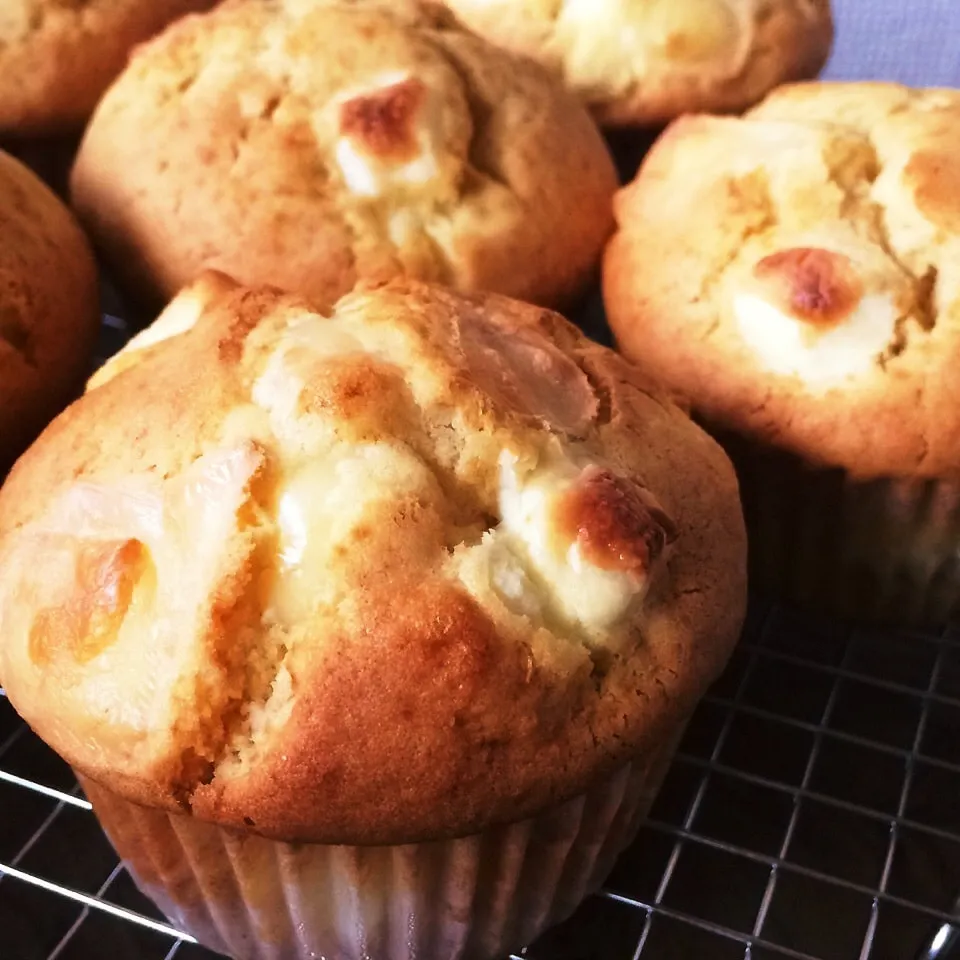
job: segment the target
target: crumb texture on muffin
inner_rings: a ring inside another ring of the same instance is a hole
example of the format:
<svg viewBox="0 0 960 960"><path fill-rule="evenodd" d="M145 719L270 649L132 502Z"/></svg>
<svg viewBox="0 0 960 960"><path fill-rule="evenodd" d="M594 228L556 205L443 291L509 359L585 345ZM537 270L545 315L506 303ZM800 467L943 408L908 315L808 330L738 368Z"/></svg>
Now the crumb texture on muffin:
<svg viewBox="0 0 960 960"><path fill-rule="evenodd" d="M245 283L269 283L331 305L359 279L381 280L400 275L471 289L488 289L547 305L565 304L580 295L592 277L613 224L611 201L618 182L609 152L586 110L545 69L496 48L460 27L442 6L415 0L271 0L231 0L208 14L184 19L140 50L101 103L85 136L72 176L73 204L131 293L164 302L205 268L218 269Z"/></svg>
<svg viewBox="0 0 960 960"><path fill-rule="evenodd" d="M121 73L133 48L182 15L211 7L216 0L5 0L0 8L0 131L30 136L79 131L107 86Z"/></svg>
<svg viewBox="0 0 960 960"><path fill-rule="evenodd" d="M779 83L813 78L825 64L834 34L829 0L565 0L446 0L447 5L470 27L503 46L531 56L558 72L605 126L658 125L687 112L740 110L754 104Z"/></svg>
<svg viewBox="0 0 960 960"><path fill-rule="evenodd" d="M6 153L0 152L0 474L82 385L99 326L97 273L89 244L68 211L38 178Z"/></svg>
<svg viewBox="0 0 960 960"><path fill-rule="evenodd" d="M841 466L859 476L955 474L958 469L960 380L954 370L960 350L960 178L952 173L960 143L960 92L868 83L816 83L783 87L742 119L699 116L682 119L668 129L617 203L618 232L605 253L605 301L613 330L626 354L686 397L706 419L826 466Z"/></svg>
<svg viewBox="0 0 960 960"><path fill-rule="evenodd" d="M108 365L20 462L0 495L0 674L14 706L76 768L130 799L289 840L397 842L455 834L523 816L577 793L675 728L720 670L736 637L744 606L744 534L732 469L718 447L673 406L649 392L632 368L552 313L495 296L466 297L406 281L358 289L325 315L302 300L208 275L174 301L161 319Z"/></svg>

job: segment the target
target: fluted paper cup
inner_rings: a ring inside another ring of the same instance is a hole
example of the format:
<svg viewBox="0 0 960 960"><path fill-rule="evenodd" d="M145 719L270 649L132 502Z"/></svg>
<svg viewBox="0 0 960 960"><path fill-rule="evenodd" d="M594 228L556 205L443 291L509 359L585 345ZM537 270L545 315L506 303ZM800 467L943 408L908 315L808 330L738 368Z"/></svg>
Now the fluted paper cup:
<svg viewBox="0 0 960 960"><path fill-rule="evenodd" d="M793 455L758 446L743 438L720 437L737 468L748 531L751 586L794 604L850 619L915 626L942 624L960 614L960 484L956 480L901 477L859 479L842 470L813 467Z"/></svg>
<svg viewBox="0 0 960 960"><path fill-rule="evenodd" d="M143 808L81 776L81 782L102 825L142 891L155 902L173 924L195 936L203 945L241 960L490 960L522 947L549 926L568 917L585 897L599 887L619 854L634 837L660 785L679 738L679 731L664 748L626 767L586 793L525 821L491 827L480 833L458 839L391 846L355 846L284 843L202 822L187 815Z"/></svg>

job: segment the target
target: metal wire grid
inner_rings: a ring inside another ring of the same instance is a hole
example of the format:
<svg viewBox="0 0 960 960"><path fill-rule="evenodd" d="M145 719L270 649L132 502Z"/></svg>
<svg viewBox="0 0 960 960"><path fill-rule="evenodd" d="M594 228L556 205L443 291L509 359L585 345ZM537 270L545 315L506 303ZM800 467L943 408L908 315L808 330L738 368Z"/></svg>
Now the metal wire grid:
<svg viewBox="0 0 960 960"><path fill-rule="evenodd" d="M783 960L944 960L956 950L956 899L960 891L960 638L846 631L756 602L731 667L697 712L649 822L615 869L602 893L588 901L575 917L523 952L525 960ZM176 933L138 893L110 850L69 770L16 719L5 698L0 698L0 955L7 960L207 960L214 956Z"/></svg>

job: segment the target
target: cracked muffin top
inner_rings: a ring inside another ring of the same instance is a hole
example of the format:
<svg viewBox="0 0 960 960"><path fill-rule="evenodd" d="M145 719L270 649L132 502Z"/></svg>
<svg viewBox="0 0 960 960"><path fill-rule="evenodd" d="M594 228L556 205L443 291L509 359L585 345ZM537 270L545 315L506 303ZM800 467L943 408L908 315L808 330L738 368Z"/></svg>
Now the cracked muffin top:
<svg viewBox="0 0 960 960"><path fill-rule="evenodd" d="M960 91L916 90L890 84L824 83L783 87L742 119L695 116L674 123L652 150L636 178L616 199L618 230L604 257L604 296L611 325L625 354L685 398L705 420L863 477L891 475L939 476L960 472L960 378L956 371L960 344Z"/></svg>
<svg viewBox="0 0 960 960"><path fill-rule="evenodd" d="M487 289L550 306L574 300L597 271L599 256L613 225L611 202L617 183L610 154L585 109L547 71L467 33L440 4L395 0L233 0L204 15L184 19L141 50L101 103L83 142L72 178L73 204L133 295L164 301L205 268L216 268L246 283L268 283L330 305L360 278L382 280L399 275L439 282L466 290Z"/></svg>
<svg viewBox="0 0 960 960"><path fill-rule="evenodd" d="M87 240L67 209L35 175L13 158L0 150L0 478L21 451L63 406L75 396L88 372L99 327L99 299L96 267Z"/></svg>
<svg viewBox="0 0 960 960"><path fill-rule="evenodd" d="M0 677L15 708L74 767L128 798L288 840L396 843L469 832L498 820L514 820L576 794L625 761L662 745L724 665L737 635L745 602L745 542L735 480L725 454L677 408L654 394L622 358L590 342L558 315L493 295L466 296L405 280L356 290L326 315L302 299L205 275L92 381L85 396L57 420L21 460L0 495Z"/></svg>
<svg viewBox="0 0 960 960"><path fill-rule="evenodd" d="M825 63L832 43L833 27L829 0L446 0L446 4L470 27L498 44L533 57L559 73L605 126L658 125L685 113L699 111L739 111L753 104L779 83L815 77Z"/></svg>
<svg viewBox="0 0 960 960"><path fill-rule="evenodd" d="M32 135L79 131L107 87L124 69L131 49L183 14L212 7L215 0L4 0L0 7L0 131Z"/></svg>

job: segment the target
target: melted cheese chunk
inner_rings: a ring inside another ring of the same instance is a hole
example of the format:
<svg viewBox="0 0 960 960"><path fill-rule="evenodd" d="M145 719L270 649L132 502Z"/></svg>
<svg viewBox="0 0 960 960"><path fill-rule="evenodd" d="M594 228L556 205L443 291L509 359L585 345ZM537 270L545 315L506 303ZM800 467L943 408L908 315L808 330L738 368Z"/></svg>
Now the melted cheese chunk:
<svg viewBox="0 0 960 960"><path fill-rule="evenodd" d="M0 563L9 574L0 587L0 627L5 637L0 649L0 670L26 702L30 687L58 683L66 700L83 704L84 726L61 731L62 737L83 739L85 751L116 737L115 745L135 752L140 742L167 737L173 693L180 678L191 675L202 663L203 643L220 583L232 574L244 510L250 502L249 484L262 463L262 454L250 445L206 454L177 478L164 482L153 477L129 478L116 484L76 483L54 502L48 514L11 537Z"/></svg>
<svg viewBox="0 0 960 960"><path fill-rule="evenodd" d="M412 501L422 505L440 501L443 495L430 469L385 424L374 439L362 443L343 440L349 414L364 417L366 408L360 403L347 414L334 403L318 402L308 408L303 401L310 390L346 366L347 361L367 358L374 364L364 382L368 400L380 384L389 400L391 383L386 375L395 368L382 357L400 359L409 348L402 335L392 328L366 326L352 315L346 300L331 319L309 315L294 318L274 348L252 390L254 403L268 417L270 429L282 452L284 467L276 492L278 570L266 618L289 625L314 617L321 607L337 605L347 584L354 546L365 536L365 526L384 516L384 509ZM376 364L383 362L385 377L378 381Z"/></svg>
<svg viewBox="0 0 960 960"><path fill-rule="evenodd" d="M320 607L337 603L344 587L343 570L349 562L348 553L375 504L413 498L429 501L438 495L433 477L425 466L406 448L386 442L351 447L343 444L326 456L306 461L281 484L278 501L278 575L267 614L269 619L290 623L313 616Z"/></svg>
<svg viewBox="0 0 960 960"><path fill-rule="evenodd" d="M405 72L391 72L382 75L363 88L353 90L337 99L335 106L339 113L337 122L338 134L334 147L334 155L344 183L356 197L375 199L401 193L444 193L448 185L443 182L450 171L449 133L442 103L429 87Z"/></svg>
<svg viewBox="0 0 960 960"><path fill-rule="evenodd" d="M333 357L365 352L363 344L336 321L307 316L293 321L270 356L264 370L253 386L252 397L254 403L268 413L271 428L278 439L308 455L332 443L334 439L334 424L315 416L304 415L299 408L302 395L317 364Z"/></svg>
<svg viewBox="0 0 960 960"><path fill-rule="evenodd" d="M899 312L891 299L881 294L866 294L854 310L838 324L821 332L812 332L804 321L788 314L767 301L753 294L740 294L734 298L735 315L741 334L770 370L781 375L795 375L812 385L825 386L868 370L885 351L893 339Z"/></svg>
<svg viewBox="0 0 960 960"><path fill-rule="evenodd" d="M338 142L335 149L337 163L346 184L353 193L360 197L377 198L390 194L400 187L422 187L430 183L438 174L439 168L436 158L428 150L430 144L424 144L421 137L421 149L426 148L420 155L406 162L391 163L372 156L350 138L343 137Z"/></svg>
<svg viewBox="0 0 960 960"><path fill-rule="evenodd" d="M561 536L557 524L558 509L582 473L581 465L560 456L549 456L532 465L506 450L500 457L500 526L487 533L480 545L470 548L463 560L462 576L466 585L477 597L492 589L509 610L532 619L559 622L562 626L599 635L624 620L646 592L649 579L624 571L602 568L585 559L580 545Z"/></svg>

